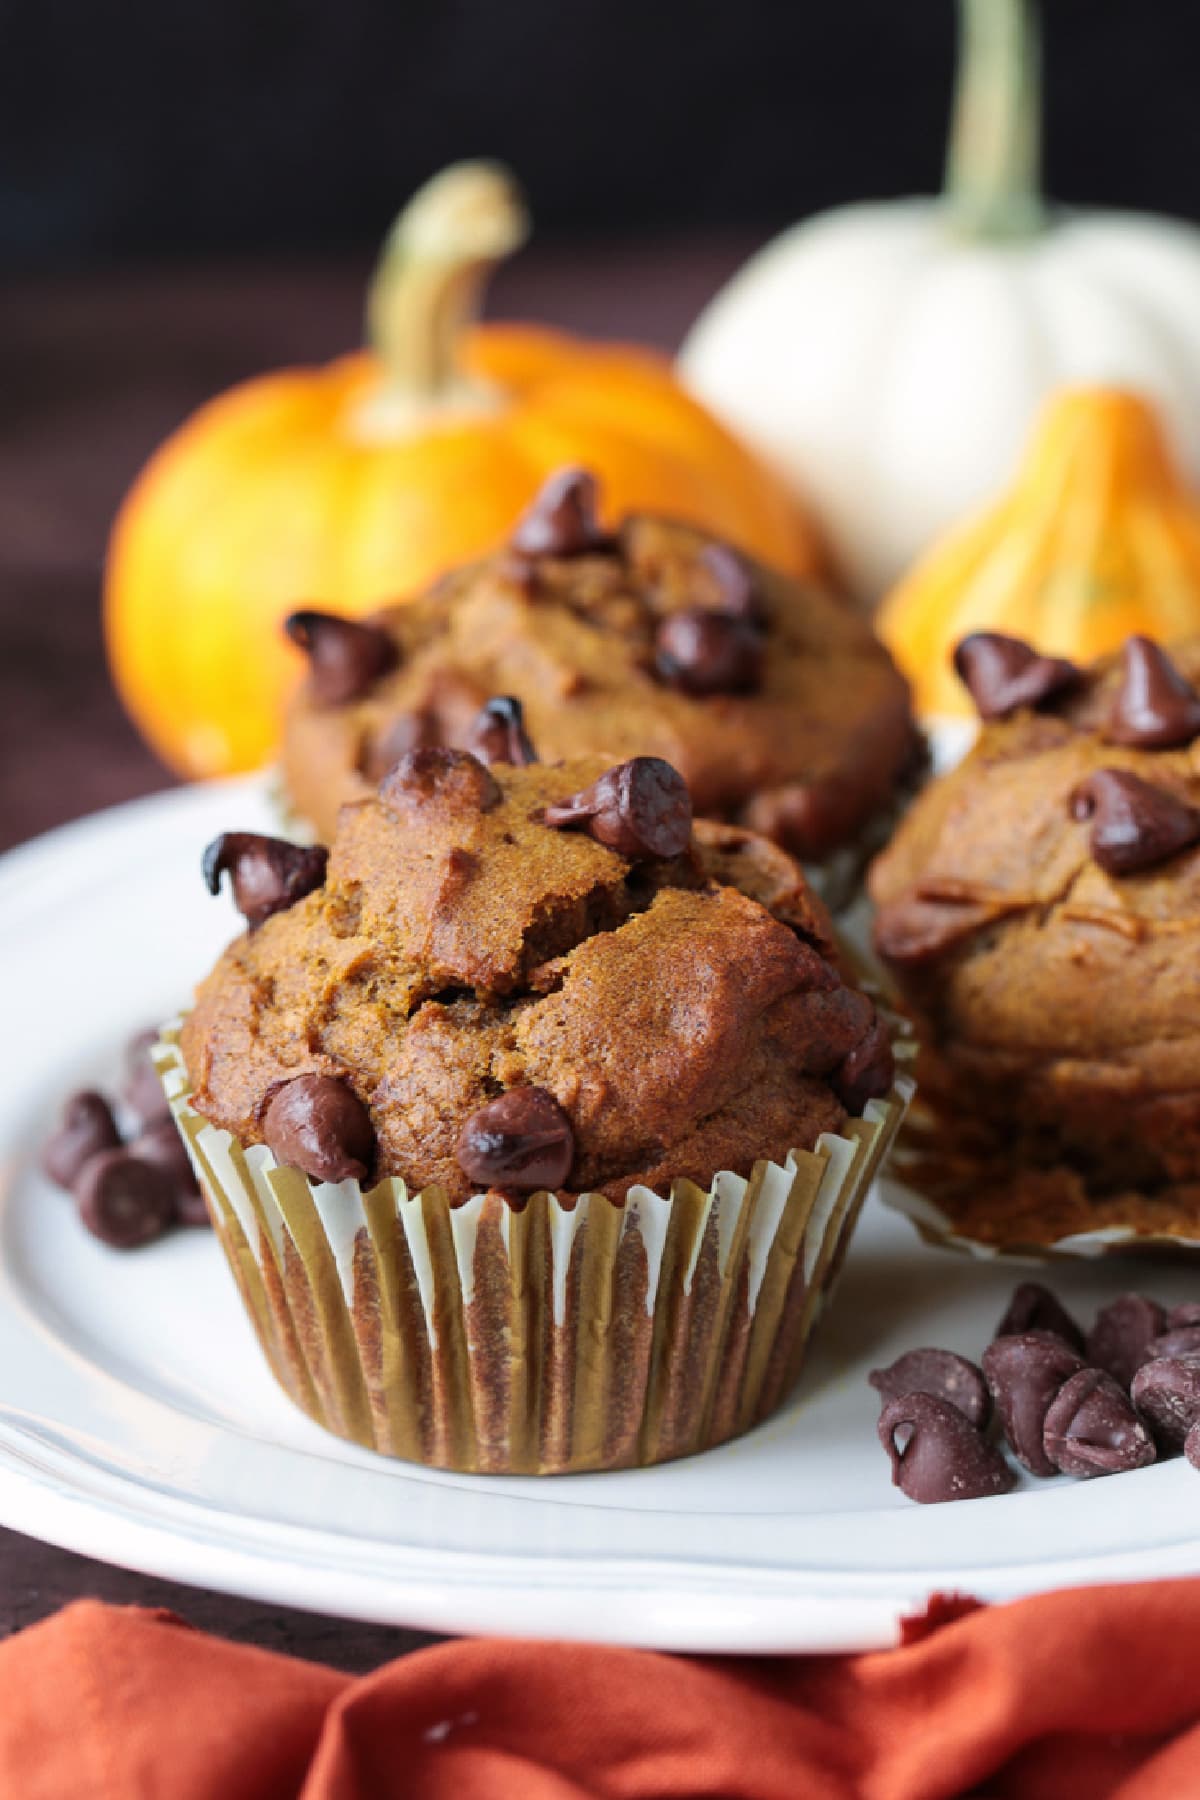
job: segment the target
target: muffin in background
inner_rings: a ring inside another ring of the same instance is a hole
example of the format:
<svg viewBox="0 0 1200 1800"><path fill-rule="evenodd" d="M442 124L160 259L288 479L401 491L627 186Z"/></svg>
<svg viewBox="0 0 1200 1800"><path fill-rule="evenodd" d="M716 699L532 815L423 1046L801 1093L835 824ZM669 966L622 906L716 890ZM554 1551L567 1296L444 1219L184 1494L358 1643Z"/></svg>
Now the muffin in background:
<svg viewBox="0 0 1200 1800"><path fill-rule="evenodd" d="M327 840L342 802L365 795L406 750L442 745L471 749L471 722L490 695L510 694L522 702L533 738L550 761L594 751L614 760L647 754L667 760L686 778L698 815L748 825L802 858L821 890L838 904L856 884L866 855L883 841L899 799L913 783L922 758L905 683L865 620L827 590L771 571L691 527L650 517L630 516L614 535L599 530L592 478L568 469L550 482L499 553L449 574L425 594L356 623L313 610L291 615L288 630L310 663L287 714L281 762L290 806Z"/></svg>
<svg viewBox="0 0 1200 1800"><path fill-rule="evenodd" d="M545 1472L657 1462L720 1442L763 1418L789 1389L906 1092L873 1004L838 974L826 915L786 853L736 827L692 823L686 784L661 760L506 763L499 755L532 754L510 706L491 761L441 746L406 753L374 794L344 808L330 854L231 832L210 845L205 869L214 888L226 873L249 927L222 956L159 1064L242 1296L274 1372L295 1401L327 1428L392 1455L465 1470Z"/></svg>
<svg viewBox="0 0 1200 1800"><path fill-rule="evenodd" d="M1131 637L1120 654L1084 670L997 634L978 633L960 644L956 662L982 716L980 738L963 763L927 787L870 873L876 946L913 1014L922 1048L921 1099L898 1164L905 1180L934 1203L959 1237L995 1246L1051 1245L1081 1233L1200 1240L1200 824L1200 639L1162 648L1144 637Z"/></svg>

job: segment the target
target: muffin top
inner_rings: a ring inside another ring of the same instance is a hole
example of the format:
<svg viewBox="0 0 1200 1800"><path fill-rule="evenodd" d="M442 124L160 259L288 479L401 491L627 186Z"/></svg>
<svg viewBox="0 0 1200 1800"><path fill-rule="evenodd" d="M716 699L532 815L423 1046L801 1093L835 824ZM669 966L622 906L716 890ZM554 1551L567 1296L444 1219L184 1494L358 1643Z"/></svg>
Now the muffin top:
<svg viewBox="0 0 1200 1800"><path fill-rule="evenodd" d="M1083 671L995 634L977 634L959 647L958 664L985 719L977 745L959 766L926 789L871 872L876 945L922 1016L922 1030L952 1071L969 1080L973 1104L1003 1112L1017 1099L1033 1123L1045 1120L1087 1145L1152 1135L1168 1167L1177 1153L1200 1170L1200 810L1200 694L1200 638L1175 645L1169 655L1146 638L1131 638L1120 654Z"/></svg>
<svg viewBox="0 0 1200 1800"><path fill-rule="evenodd" d="M869 1000L840 979L825 915L787 854L735 826L692 824L687 788L673 768L647 757L616 766L599 756L516 766L437 746L409 751L371 795L344 807L329 855L243 834L224 834L205 855L211 887L227 872L248 925L199 988L180 1041L198 1111L245 1143L267 1142L279 1159L320 1180L401 1176L413 1190L437 1184L456 1202L477 1191L601 1191L619 1203L637 1182L664 1191L680 1175L706 1186L722 1168L748 1175L755 1161L808 1147L891 1083L891 1051Z"/></svg>
<svg viewBox="0 0 1200 1800"><path fill-rule="evenodd" d="M288 632L309 655L309 673L289 707L283 747L284 772L292 803L327 838L343 801L363 797L405 750L440 745L468 748L472 721L489 694L510 693L523 702L533 735L548 760L594 751L614 760L644 753L666 759L686 778L698 814L744 823L816 862L848 843L890 800L918 751L905 683L865 621L827 591L768 570L688 526L631 516L615 534L602 534L596 522L592 479L579 471L565 471L548 484L503 551L443 578L425 595L356 623L313 611L292 615Z"/></svg>

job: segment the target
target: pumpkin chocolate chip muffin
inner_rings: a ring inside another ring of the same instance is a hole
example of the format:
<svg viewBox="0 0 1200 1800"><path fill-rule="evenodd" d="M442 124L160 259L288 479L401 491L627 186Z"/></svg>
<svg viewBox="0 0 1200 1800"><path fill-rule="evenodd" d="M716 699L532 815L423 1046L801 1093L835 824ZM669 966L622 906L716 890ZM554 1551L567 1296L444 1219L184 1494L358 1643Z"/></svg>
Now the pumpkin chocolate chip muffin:
<svg viewBox="0 0 1200 1800"><path fill-rule="evenodd" d="M996 634L978 634L959 645L957 664L984 721L976 747L959 767L927 788L871 873L876 945L916 1015L927 1058L921 1099L934 1133L907 1172L965 1236L993 1243L1045 1243L1100 1228L1143 1235L1200 1237L1200 692L1200 639L1165 651L1146 638L1130 638L1120 655L1084 671Z"/></svg>
<svg viewBox="0 0 1200 1800"><path fill-rule="evenodd" d="M404 752L420 746L474 747L469 735L479 707L494 692L518 697L547 759L593 750L614 759L646 753L669 761L686 779L698 814L748 824L843 885L862 859L864 837L879 843L899 788L911 777L920 752L905 684L865 621L819 586L799 584L680 524L635 515L609 535L596 522L592 479L569 469L549 483L500 553L449 575L417 599L357 622L310 610L293 614L286 628L309 658L308 677L294 697L284 730L283 769L291 804L324 838L332 834L339 805L365 794Z"/></svg>
<svg viewBox="0 0 1200 1800"><path fill-rule="evenodd" d="M226 1250L273 1367L295 1399L331 1428L391 1453L469 1469L612 1467L686 1453L747 1428L786 1392L896 1111L891 1047L871 1002L838 974L825 914L789 856L739 827L693 823L687 786L657 758L534 763L512 706L488 710L476 735L511 762L435 745L407 751L372 794L344 807L329 855L242 833L220 837L205 857L210 885L227 873L247 926L203 983L164 1066Z"/></svg>

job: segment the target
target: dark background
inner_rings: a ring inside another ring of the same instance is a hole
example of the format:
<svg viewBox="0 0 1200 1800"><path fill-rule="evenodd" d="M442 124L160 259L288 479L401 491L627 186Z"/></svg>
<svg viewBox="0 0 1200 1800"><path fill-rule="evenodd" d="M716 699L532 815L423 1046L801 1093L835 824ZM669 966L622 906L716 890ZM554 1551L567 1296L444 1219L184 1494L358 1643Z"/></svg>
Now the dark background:
<svg viewBox="0 0 1200 1800"><path fill-rule="evenodd" d="M931 190L939 179L955 37L951 0L469 0L0 0L0 266L15 269L194 253L332 250L374 242L406 193L446 161L487 153L508 160L527 183L541 231L554 236L734 225L766 227L840 200ZM1200 12L1194 0L1043 0L1047 81L1046 165L1051 189L1063 198L1200 215L1200 159L1196 158Z"/></svg>

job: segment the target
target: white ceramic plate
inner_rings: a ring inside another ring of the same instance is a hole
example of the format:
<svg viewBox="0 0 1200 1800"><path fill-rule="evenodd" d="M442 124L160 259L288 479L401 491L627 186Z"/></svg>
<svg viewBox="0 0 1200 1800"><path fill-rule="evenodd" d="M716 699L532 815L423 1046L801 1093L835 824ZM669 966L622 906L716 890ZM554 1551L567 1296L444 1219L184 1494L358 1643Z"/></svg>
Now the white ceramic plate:
<svg viewBox="0 0 1200 1800"><path fill-rule="evenodd" d="M891 1488L865 1372L921 1342L980 1353L1016 1275L924 1248L906 1223L872 1201L801 1389L780 1415L739 1442L659 1470L547 1479L470 1479L383 1460L327 1436L289 1405L265 1370L214 1242L202 1233L180 1234L135 1255L111 1252L85 1235L68 1202L36 1173L35 1147L65 1092L82 1081L113 1081L119 1045L134 1028L175 1012L235 924L227 898L209 899L198 872L201 846L221 828L273 828L261 783L183 790L87 820L14 853L0 864L0 1522L79 1551L165 1576L292 1605L431 1629L536 1633L704 1651L829 1649L892 1642L898 1618L940 1588L999 1598L1070 1583L1200 1571L1200 1476L1179 1461L1108 1481L1032 1483L1007 1497L933 1508L913 1507ZM1056 1269L1055 1286L1085 1316L1122 1285L1121 1264ZM1196 1297L1187 1272L1135 1263L1124 1274L1172 1302Z"/></svg>

